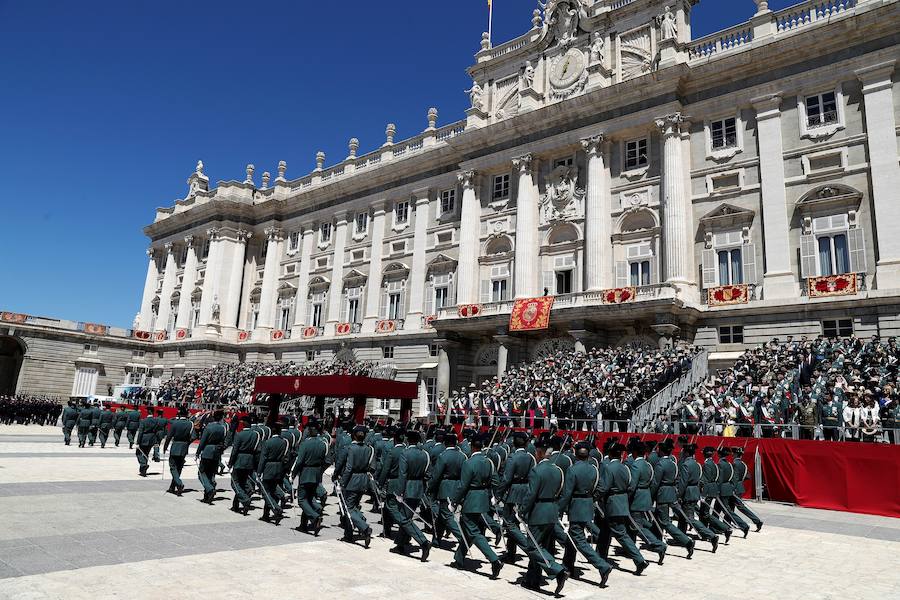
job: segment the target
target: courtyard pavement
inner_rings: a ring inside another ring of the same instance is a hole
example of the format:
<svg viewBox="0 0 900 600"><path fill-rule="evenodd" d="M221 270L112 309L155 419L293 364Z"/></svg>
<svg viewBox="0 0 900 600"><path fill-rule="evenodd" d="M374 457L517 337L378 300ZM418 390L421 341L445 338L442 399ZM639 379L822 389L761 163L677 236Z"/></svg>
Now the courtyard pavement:
<svg viewBox="0 0 900 600"><path fill-rule="evenodd" d="M183 476L189 490L182 498L163 493L170 481L162 463L151 463L150 478L138 478L136 458L125 442L118 448L64 446L57 427L0 426L0 599L32 600L55 599L264 598L313 594L398 600L432 598L448 600L541 598L552 596L552 581L541 594L525 590L515 582L525 572L526 560L505 567L497 581L488 579L488 566L475 548L470 555L471 572L449 568L453 552L434 548L427 563L389 552L390 541L375 537L370 549L338 541L337 507L330 499L325 527L317 538L293 529L300 521L291 508L279 527L259 521L260 507L245 517L228 511L232 494L227 476L219 478L219 498L213 507L202 503L194 463L189 457ZM714 556L701 541L692 561L686 561L684 549L672 547L663 567L652 564L642 576L634 577L630 561L620 557L606 589L598 587L599 575L582 561L583 578L568 581L562 596L573 599L635 595L645 598L716 600L757 598L900 599L900 519L806 509L772 503L750 503L765 522L764 530L722 545ZM378 514L365 513L378 533Z"/></svg>

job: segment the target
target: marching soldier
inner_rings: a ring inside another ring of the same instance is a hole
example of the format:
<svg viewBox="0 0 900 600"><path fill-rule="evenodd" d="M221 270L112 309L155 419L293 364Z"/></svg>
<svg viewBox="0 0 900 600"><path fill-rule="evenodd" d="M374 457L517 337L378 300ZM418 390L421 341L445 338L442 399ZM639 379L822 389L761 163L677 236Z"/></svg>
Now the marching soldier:
<svg viewBox="0 0 900 600"><path fill-rule="evenodd" d="M496 579L503 565L488 543L484 535L485 516L490 508L491 500L491 490L498 481L494 465L482 451L485 439L475 435L471 441L472 456L463 463L460 474L460 484L453 501L461 506L460 524L464 537L458 545L451 566L462 569L468 549L465 537L480 550L491 564L491 578Z"/></svg>
<svg viewBox="0 0 900 600"><path fill-rule="evenodd" d="M398 428L394 435L394 447L384 458L378 480L380 488L386 490L385 507L392 520L397 524L399 529L394 539L395 545L391 552L403 553L410 539L415 540L422 550L421 560L425 562L430 551L430 545L421 531L412 520L413 514L412 510L403 505L403 496L405 492L405 481L400 479L400 466L407 448L404 442L405 432ZM415 432L409 432L411 436Z"/></svg>
<svg viewBox="0 0 900 600"><path fill-rule="evenodd" d="M466 460L465 455L458 449L456 433L451 432L446 434L441 434L442 441L435 444L447 447L437 458L435 466L428 484L428 494L434 501L432 510L435 521L432 545L440 545L444 532L448 532L455 537L460 545L464 543L459 525L449 507L449 503L455 496L460 479L463 464Z"/></svg>
<svg viewBox="0 0 900 600"><path fill-rule="evenodd" d="M600 555L605 559L608 555L610 538L614 536L624 551L627 557L634 561L636 568L635 575L639 575L647 568L648 564L627 532L627 526L631 517L629 498L636 488L637 480L632 477L631 470L620 461L625 448L622 444L616 443L608 449L607 456L610 460L601 473L600 492L605 499L604 511L606 518L602 522Z"/></svg>
<svg viewBox="0 0 900 600"><path fill-rule="evenodd" d="M654 476L653 468L645 458L646 449L642 441L636 440L629 442L629 448L632 453L631 475L634 482L635 489L632 495L630 505L632 526L637 530L637 534L645 541L649 549L658 555L658 564L662 566L667 548L666 544L653 533L647 514L653 510L653 503L650 489Z"/></svg>
<svg viewBox="0 0 900 600"><path fill-rule="evenodd" d="M122 433L127 423L127 414L124 408L119 407L115 413L113 427L114 443L116 447L119 447Z"/></svg>
<svg viewBox="0 0 900 600"><path fill-rule="evenodd" d="M743 447L735 447L733 450L733 475L732 480L734 487L734 493L729 499L730 507L736 515L735 508L742 513L753 522L756 527L755 531L759 532L763 526L762 520L744 503L743 498L745 491L744 481L747 479L748 470L748 466L743 462L742 457L745 451Z"/></svg>
<svg viewBox="0 0 900 600"><path fill-rule="evenodd" d="M155 442L156 436L155 431L155 420L152 409L148 404L146 417L140 421L139 425L136 432L136 438L137 448L135 453L139 464L139 475L146 478L149 467L149 454Z"/></svg>
<svg viewBox="0 0 900 600"><path fill-rule="evenodd" d="M701 480L700 520L712 530L725 536L726 544L729 540L731 535L731 528L720 520L714 512L714 504L719 495L719 469L712 457L716 449L708 446L703 449L704 462L702 466Z"/></svg>
<svg viewBox="0 0 900 600"><path fill-rule="evenodd" d="M78 420L78 411L73 400L69 400L62 413L62 426L64 438L64 443L67 447L70 445L72 430L76 427Z"/></svg>
<svg viewBox="0 0 900 600"><path fill-rule="evenodd" d="M653 470L654 476L651 491L656 500L655 517L661 528L671 536L673 545L684 546L687 550L687 558L691 560L694 550L695 541L674 525L671 520L671 509L678 501L676 483L678 479L678 466L671 454L674 444L671 440L665 440L657 446L659 458Z"/></svg>
<svg viewBox="0 0 900 600"><path fill-rule="evenodd" d="M112 428L115 417L115 415L109 408L105 408L100 414L99 427L99 437L101 445L101 448L105 448L109 435L110 429Z"/></svg>
<svg viewBox="0 0 900 600"><path fill-rule="evenodd" d="M688 524L695 530L702 539L711 543L713 553L717 551L719 540L717 534L710 529L697 518L697 505L701 498L700 486L702 474L702 468L694 457L697 448L696 444L685 442L682 448L681 460L677 483L678 496L683 514L678 516L686 522L678 527L684 532Z"/></svg>
<svg viewBox="0 0 900 600"><path fill-rule="evenodd" d="M510 453L505 465L503 477L496 489L496 497L502 502L501 516L507 541L505 554L502 559L504 563L511 564L516 562L516 547L521 548L527 555L531 546L519 526L519 520L517 516L517 508L521 506L527 497L529 489L529 474L536 465L535 457L525 449L529 441L529 436L524 432L518 431L513 433L513 441L514 451Z"/></svg>
<svg viewBox="0 0 900 600"><path fill-rule="evenodd" d="M328 447L326 440L320 436L320 423L310 418L303 431L309 435L299 446L291 474L291 480L298 479L297 486L297 504L302 511L301 522L297 530L309 531L311 522L314 535L318 535L322 525L323 506L316 501L317 489L321 483Z"/></svg>
<svg viewBox="0 0 900 600"><path fill-rule="evenodd" d="M153 449L153 462L160 462L160 444L165 437L169 422L165 415L162 407L157 407L155 412L156 416L155 426L156 430L156 440Z"/></svg>
<svg viewBox="0 0 900 600"><path fill-rule="evenodd" d="M611 572L612 568L594 549L588 541L584 529L594 530L595 497L598 493L600 475L598 467L590 461L590 444L581 441L575 448L576 461L566 473L564 490L560 503L560 510L568 514L569 522L568 532L576 548L601 574L600 587L605 586Z"/></svg>
<svg viewBox="0 0 900 600"><path fill-rule="evenodd" d="M243 415L240 420L244 423L244 428L235 435L229 460L228 465L231 470L230 478L231 486L235 493L230 511L247 515L251 507L251 499L253 488L250 478L256 466L255 458L258 447L261 441L261 434L252 427L253 419L250 415Z"/></svg>
<svg viewBox="0 0 900 600"><path fill-rule="evenodd" d="M185 488L181 478L181 474L193 437L193 424L188 418L188 410L185 404L179 408L177 416L171 423L164 444L163 453L170 449L168 461L172 479L167 492L180 496Z"/></svg>
<svg viewBox="0 0 900 600"><path fill-rule="evenodd" d="M719 510L725 517L729 521L739 528L743 533L743 537L746 538L749 531L749 527L745 521L734 513L731 507L735 503L731 500L734 496L733 471L733 467L727 457L732 453L728 447L724 446L718 449L719 460L715 463L719 470L718 477L719 491L718 506Z"/></svg>
<svg viewBox="0 0 900 600"><path fill-rule="evenodd" d="M295 464L297 459L299 446L303 440L303 434L297 427L297 421L285 415L282 419L282 426L281 437L287 441L288 445L288 452L284 463L292 468ZM295 492L292 479L291 468L285 469L285 477L281 485L286 495L290 497L292 503L295 500L294 496ZM229 435L233 446L237 421L237 418L234 418L233 425L229 430Z"/></svg>
<svg viewBox="0 0 900 600"><path fill-rule="evenodd" d="M212 505L216 490L216 482L215 478L225 438L226 431L223 422L224 414L223 410L215 410L212 417L213 421L205 426L195 456L199 458L198 473L198 478L203 487L204 491L202 502Z"/></svg>
<svg viewBox="0 0 900 600"><path fill-rule="evenodd" d="M281 502L283 498L283 493L279 486L284 477L285 466L284 462L288 451L288 442L280 436L281 424L276 422L271 426L272 437L263 444L257 469L257 477L265 504L263 514L260 520L271 521L278 525L283 517Z"/></svg>
<svg viewBox="0 0 900 600"><path fill-rule="evenodd" d="M365 549L369 547L371 541L372 531L360 509L362 494L368 491L370 487L369 482L371 478L370 470L374 467L375 451L372 447L364 444L368 428L358 424L352 431L353 440L346 454L346 460L343 466L340 486L337 491L342 507L344 526L344 541L352 542L354 528L363 536Z"/></svg>
<svg viewBox="0 0 900 600"><path fill-rule="evenodd" d="M140 413L135 406L127 411L126 427L128 442L129 440L129 449L132 449L134 444L141 419Z"/></svg>
<svg viewBox="0 0 900 600"><path fill-rule="evenodd" d="M100 406L95 405L90 408L89 444L89 445L94 446L96 442L100 423L101 411Z"/></svg>
<svg viewBox="0 0 900 600"><path fill-rule="evenodd" d="M78 412L78 424L77 428L78 438L78 447L83 448L86 444L91 423L91 409L86 400L84 402Z"/></svg>

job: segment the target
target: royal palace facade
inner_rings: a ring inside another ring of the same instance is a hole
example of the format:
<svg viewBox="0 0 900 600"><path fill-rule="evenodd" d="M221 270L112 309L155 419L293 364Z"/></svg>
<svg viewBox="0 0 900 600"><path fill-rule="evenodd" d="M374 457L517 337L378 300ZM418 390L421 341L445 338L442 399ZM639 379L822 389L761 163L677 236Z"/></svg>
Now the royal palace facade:
<svg viewBox="0 0 900 600"><path fill-rule="evenodd" d="M464 120L439 127L437 110L429 109L424 132L399 142L390 123L384 143L366 154L350 139L348 155L330 166L319 152L312 173L293 179L282 160L272 176L248 165L245 178L211 186L201 163L190 177L186 197L158 211L145 231L151 241L145 287L133 329L117 335L44 327L27 321L0 324L28 342L73 344L79 356L68 359L57 391L67 396L92 343L110 383L121 384L137 370L156 379L223 360L374 360L395 366L400 379L420 381L430 396L502 373L508 365L563 348L686 340L708 347L721 360L772 336L900 334L900 178L898 157L900 4L893 0L812 0L775 12L762 0L750 21L696 40L691 37L692 0L552 0L533 16L533 29L509 42L492 47L486 35L471 67L470 106ZM554 296L547 330L511 331L509 318L516 300ZM25 351L17 388L27 391L41 385Z"/></svg>

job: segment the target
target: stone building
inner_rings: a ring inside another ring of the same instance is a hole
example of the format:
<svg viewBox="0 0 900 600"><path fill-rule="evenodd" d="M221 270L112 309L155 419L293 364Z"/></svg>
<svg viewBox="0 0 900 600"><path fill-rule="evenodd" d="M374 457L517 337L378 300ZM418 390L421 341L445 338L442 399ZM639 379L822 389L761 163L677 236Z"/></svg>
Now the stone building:
<svg viewBox="0 0 900 600"><path fill-rule="evenodd" d="M291 179L282 160L273 178L249 165L242 181L222 181L212 188L200 162L190 178L186 197L162 209L145 231L152 242L140 311L129 339L115 342L155 357L141 364L159 378L217 360L378 360L395 366L401 379L420 381L428 396L502 373L507 365L562 348L630 344L666 344L676 337L709 347L720 361L773 335L894 335L900 331L900 237L890 234L900 224L897 67L900 6L895 0L810 0L776 12L760 0L750 21L699 39L691 37L691 0L550 0L523 36L493 47L486 34L468 72L473 80L465 120L439 127L437 110L429 109L423 133L398 142L394 125L387 125L385 143L361 155L359 140L350 139L348 156L329 167L322 152L311 174ZM526 332L508 330L515 300L554 296L548 329ZM27 353L19 380L30 375Z"/></svg>

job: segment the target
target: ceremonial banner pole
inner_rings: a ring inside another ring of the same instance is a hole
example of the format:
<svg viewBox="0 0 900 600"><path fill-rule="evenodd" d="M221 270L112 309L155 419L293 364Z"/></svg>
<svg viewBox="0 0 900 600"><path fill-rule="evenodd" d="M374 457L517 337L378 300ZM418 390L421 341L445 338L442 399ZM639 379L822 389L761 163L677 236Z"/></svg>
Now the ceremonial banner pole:
<svg viewBox="0 0 900 600"><path fill-rule="evenodd" d="M487 0L488 4L489 12L488 35L489 47L492 47L492 0Z"/></svg>

